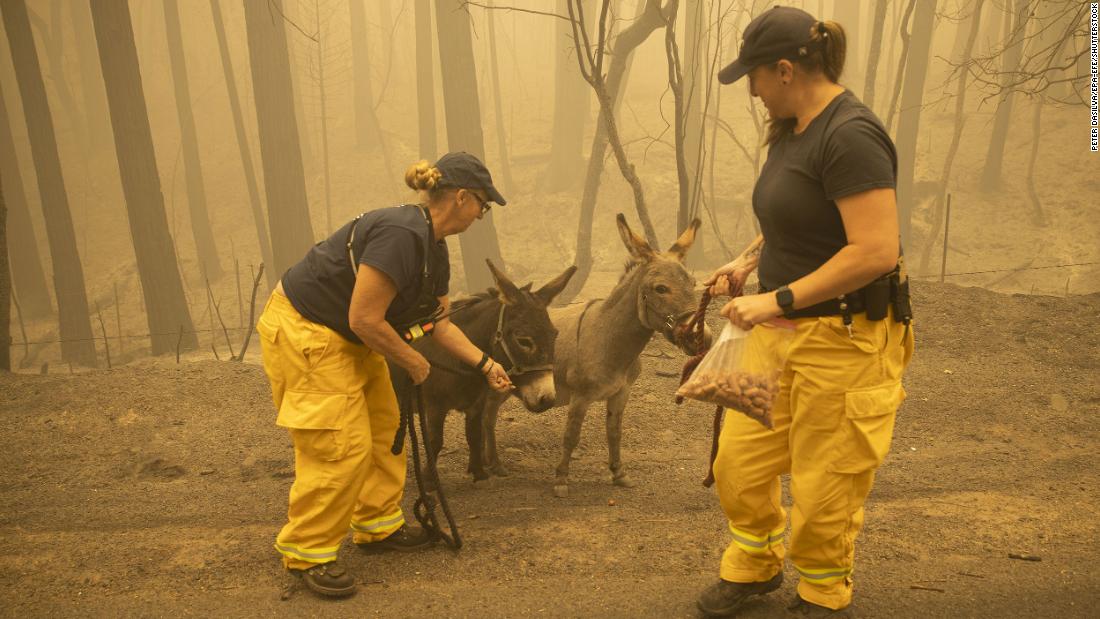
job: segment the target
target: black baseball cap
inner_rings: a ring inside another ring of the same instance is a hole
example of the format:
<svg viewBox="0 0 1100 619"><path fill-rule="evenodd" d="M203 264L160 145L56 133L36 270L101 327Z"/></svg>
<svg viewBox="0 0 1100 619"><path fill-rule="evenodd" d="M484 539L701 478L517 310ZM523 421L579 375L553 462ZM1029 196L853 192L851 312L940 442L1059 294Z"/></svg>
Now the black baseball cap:
<svg viewBox="0 0 1100 619"><path fill-rule="evenodd" d="M775 6L753 19L746 28L743 34L743 41L739 56L736 60L725 67L718 74L718 81L723 84L733 83L758 66L796 57L800 55L800 48L807 48L812 44L811 35L812 28L817 24L817 20L807 12L797 8L784 6Z"/></svg>
<svg viewBox="0 0 1100 619"><path fill-rule="evenodd" d="M446 187L481 189L487 193L489 201L502 205L506 204L505 200L493 184L490 173L483 163L474 155L464 152L450 152L441 157L433 166L441 172L442 176L440 180L441 186Z"/></svg>

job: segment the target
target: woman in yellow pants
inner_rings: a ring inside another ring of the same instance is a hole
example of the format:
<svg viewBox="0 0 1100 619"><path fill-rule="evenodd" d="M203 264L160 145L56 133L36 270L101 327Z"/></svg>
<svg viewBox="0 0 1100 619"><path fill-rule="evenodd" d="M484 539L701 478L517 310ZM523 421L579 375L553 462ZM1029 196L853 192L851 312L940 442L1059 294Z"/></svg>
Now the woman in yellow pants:
<svg viewBox="0 0 1100 619"><path fill-rule="evenodd" d="M407 525L401 508L406 469L405 453L390 452L399 423L399 411L386 360L404 369L416 385L428 378L429 362L400 335L410 325L422 325L448 306L449 264L445 237L464 231L490 209L490 203L505 204L483 163L468 153L448 153L431 166L424 162L411 166L404 177L409 187L420 192L422 203L367 211L309 250L306 256L283 275L259 320L264 367L271 383L278 425L287 428L294 444L296 476L289 497L288 521L276 538L275 547L287 568L318 594L337 596L354 594L356 582L337 561L339 546L350 528L356 545L368 551L412 551L431 543L424 530ZM512 386L502 367L470 342L457 327L444 318L436 323L432 336L458 359L481 370L492 388L505 393Z"/></svg>
<svg viewBox="0 0 1100 619"><path fill-rule="evenodd" d="M748 24L738 59L718 73L720 82L729 83L748 75L750 94L760 98L769 112L768 157L753 192L753 206L763 234L738 259L715 272L708 282L715 294L726 294L758 267L761 293L732 299L721 311L733 324L750 331L750 346L788 346L770 431L736 411L727 413L714 466L718 495L733 537L721 561L720 580L700 594L697 606L708 616L734 616L747 598L779 589L788 552L800 579L791 611L808 616L845 616L851 602L854 543L863 521L863 507L876 471L889 449L896 411L905 396L900 380L913 352L907 281L901 265L895 195L897 158L894 146L878 118L838 82L845 61L845 31L835 22L819 22L803 10L775 6ZM782 315L796 323L793 340L779 344L778 329L752 327ZM781 503L780 474L790 473L792 500L789 547L786 542L787 514Z"/></svg>

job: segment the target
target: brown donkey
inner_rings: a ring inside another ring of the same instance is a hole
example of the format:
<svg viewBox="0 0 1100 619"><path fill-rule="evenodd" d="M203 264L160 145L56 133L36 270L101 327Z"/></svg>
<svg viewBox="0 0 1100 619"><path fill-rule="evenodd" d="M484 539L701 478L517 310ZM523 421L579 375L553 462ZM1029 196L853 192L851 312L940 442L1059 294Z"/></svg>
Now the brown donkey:
<svg viewBox="0 0 1100 619"><path fill-rule="evenodd" d="M627 475L621 460L622 419L631 387L641 372L640 355L656 331L678 346L676 328L694 312L698 304L694 279L683 265L685 254L693 243L700 223L696 218L667 252L659 253L631 230L620 213L617 218L619 232L630 256L623 275L606 299L592 301L587 304L550 310L550 318L558 331L554 366L555 406L568 406L568 418L564 432L562 457L556 469L554 492L558 497L567 497L570 460L579 440L583 420L590 404L605 400L607 410L606 431L612 480L615 485L630 487L634 485ZM493 473L508 474L500 463L496 448L495 425L499 406L508 398L491 392L486 395L484 419L486 462Z"/></svg>

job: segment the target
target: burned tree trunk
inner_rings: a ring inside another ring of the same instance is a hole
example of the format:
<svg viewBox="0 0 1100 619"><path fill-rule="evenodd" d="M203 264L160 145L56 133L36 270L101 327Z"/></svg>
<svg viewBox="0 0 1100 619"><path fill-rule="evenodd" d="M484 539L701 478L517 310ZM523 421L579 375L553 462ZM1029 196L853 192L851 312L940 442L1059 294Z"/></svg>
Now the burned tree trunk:
<svg viewBox="0 0 1100 619"><path fill-rule="evenodd" d="M218 256L207 207L204 179L201 166L195 123L191 104L189 82L181 32L178 0L164 0L164 12L169 63L173 82L180 136L192 233L203 274L211 279L219 279L223 273Z"/></svg>
<svg viewBox="0 0 1100 619"><path fill-rule="evenodd" d="M435 62L433 51L432 20L430 0L415 0L416 89L418 116L419 157L434 162L438 154L433 69Z"/></svg>
<svg viewBox="0 0 1100 619"><path fill-rule="evenodd" d="M702 192L702 168L704 164L704 133L705 119L713 79L709 79L707 49L708 28L706 22L708 12L705 0L686 0L685 5L685 50L682 55L683 60L681 100L678 106L682 108L681 124L682 148L687 184L681 188L681 206L673 236L677 236L699 215L703 201ZM687 257L687 265L697 268L704 264L706 235L701 228L697 233L693 252ZM674 24L675 7L670 3L669 12L674 15L670 18Z"/></svg>
<svg viewBox="0 0 1100 619"><path fill-rule="evenodd" d="M590 89L578 72L578 64L574 56L577 52L570 25L567 21L559 19L555 21L554 42L555 73L554 92L554 115L552 129L550 160L544 181L546 190L553 192L570 189L580 178L585 122L588 116ZM567 13L567 0L557 0L556 12L561 16Z"/></svg>
<svg viewBox="0 0 1100 619"><path fill-rule="evenodd" d="M902 45L897 65L897 70L893 82L893 94L889 104L885 126L888 132L892 131L893 122L896 114L898 101L901 94L908 62L908 56L910 52L911 38L910 20L917 0L909 0L904 13L900 18L899 35Z"/></svg>
<svg viewBox="0 0 1100 619"><path fill-rule="evenodd" d="M664 24L659 0L647 0L638 3L634 21L617 36L613 47L609 52L610 60L604 82L609 104L605 106L601 100L595 135L592 142L581 201L577 238L577 246L574 262L578 270L558 299L558 303L568 303L579 293L592 270L592 223L604 166L604 160L609 143L610 131L616 121L616 116L635 49L643 43L650 35Z"/></svg>
<svg viewBox="0 0 1100 619"><path fill-rule="evenodd" d="M284 22L278 14L268 10L267 3L245 2L245 16L253 86L273 254L272 269L278 277L301 258L314 242L313 230L308 211L302 155L294 110L294 101Z"/></svg>
<svg viewBox="0 0 1100 619"><path fill-rule="evenodd" d="M966 36L958 37L965 41L963 47L955 57L955 62L960 64L955 68L959 75L955 96L955 124L952 139L948 149L940 179L938 194L933 205L933 219L929 234L923 247L917 272L923 274L928 273L932 251L944 224L944 211L951 170L959 147L966 120L965 112L967 79L970 75L968 69L981 24L981 12L985 0L975 0ZM964 32L960 25L960 35Z"/></svg>
<svg viewBox="0 0 1100 619"><path fill-rule="evenodd" d="M120 173L151 337L152 354L156 355L175 351L177 347L177 330L185 331L183 347L188 350L196 348L197 342L185 297L164 206L134 39L128 3L124 0L99 0L92 4L92 15L113 129Z"/></svg>
<svg viewBox="0 0 1100 619"><path fill-rule="evenodd" d="M986 192L996 190L1000 187L1002 166L1013 105L1014 88L1007 88L995 112L994 122L980 183L981 189ZM1002 85L1008 84L1019 67L1022 56L1024 35L1029 17L1030 5L1029 0L1016 0L1013 6L1013 18L1011 30L1007 37L1005 49L1002 53Z"/></svg>
<svg viewBox="0 0 1100 619"><path fill-rule="evenodd" d="M911 225L912 203L912 192L917 145L924 87L927 72L937 1L921 1L915 8L908 61L905 73L898 130L896 140L898 157L897 201L903 246L908 246Z"/></svg>
<svg viewBox="0 0 1100 619"><path fill-rule="evenodd" d="M88 3L80 2L71 2L72 24L80 69L81 89L88 140L88 145L92 152L100 152L112 142L110 121L100 68L98 64L98 52Z"/></svg>
<svg viewBox="0 0 1100 619"><path fill-rule="evenodd" d="M374 108L374 99L370 71L371 66L365 8L362 0L349 0L349 10L353 71L353 104L355 124L356 147L361 150L370 150L377 144L381 134L380 127Z"/></svg>
<svg viewBox="0 0 1100 619"><path fill-rule="evenodd" d="M0 6L21 94L45 221L53 266L55 293L58 305L62 358L68 362L91 366L96 366L96 354L93 340L82 266L80 262L57 146L52 118L24 0L5 0Z"/></svg>
<svg viewBox="0 0 1100 619"><path fill-rule="evenodd" d="M233 121L239 151L248 192L251 210L258 237L259 244L264 263L273 264L272 253L265 216L260 198L254 166L245 130L242 110L231 59L228 48L226 33L218 0L210 0L214 23ZM269 283L274 286L276 279L270 273L274 273L273 268L269 273Z"/></svg>
<svg viewBox="0 0 1100 619"><path fill-rule="evenodd" d="M9 238L8 249L10 258L12 282L19 291L22 306L28 316L43 317L52 314L52 309L48 286L40 255L36 236L31 222L30 211L18 165L9 117L2 95L0 95L0 173L5 177L4 198L7 205Z"/></svg>
<svg viewBox="0 0 1100 619"><path fill-rule="evenodd" d="M469 14L462 0L436 0L437 28L439 40L439 52L443 86L449 151L466 151L484 160L484 144L476 68L473 53ZM460 236L462 259L468 292L488 289L493 283L491 275L485 266L485 259L491 259L496 264L503 264L491 211L483 220Z"/></svg>
<svg viewBox="0 0 1100 619"><path fill-rule="evenodd" d="M297 41L303 34L295 29L287 29L284 23L276 25L284 35L284 47L287 51L287 62L290 79L289 89L292 94L292 104L299 137L299 148L303 162L303 176L307 170L314 173L316 163L311 124L308 115L305 95L307 86L300 68L300 51L297 47ZM300 5L303 0L293 0L289 3L295 6L295 12L289 11L286 0L261 0L260 4L267 16L266 20L271 21L288 19L300 23L303 18ZM287 17L285 17L270 9L270 3L276 3ZM246 7L250 4L257 4L254 2L246 2Z"/></svg>
<svg viewBox="0 0 1100 619"><path fill-rule="evenodd" d="M514 189L515 185L512 178L510 160L501 101L502 96L499 75L495 21L495 11L489 10L486 14L488 35L490 46L490 72L491 76L494 108L494 116L498 146L498 156L500 160L502 178L505 189L510 190ZM492 7L492 0L487 3Z"/></svg>
<svg viewBox="0 0 1100 619"><path fill-rule="evenodd" d="M11 367L10 354L12 341L10 336L11 282L8 257L7 230L6 226L7 216L2 179L4 175L0 170L0 371L10 371Z"/></svg>
<svg viewBox="0 0 1100 619"><path fill-rule="evenodd" d="M870 43L864 86L863 102L868 108L873 109L875 94L876 79L881 53L882 38L886 20L887 0L876 0L872 26L872 37Z"/></svg>

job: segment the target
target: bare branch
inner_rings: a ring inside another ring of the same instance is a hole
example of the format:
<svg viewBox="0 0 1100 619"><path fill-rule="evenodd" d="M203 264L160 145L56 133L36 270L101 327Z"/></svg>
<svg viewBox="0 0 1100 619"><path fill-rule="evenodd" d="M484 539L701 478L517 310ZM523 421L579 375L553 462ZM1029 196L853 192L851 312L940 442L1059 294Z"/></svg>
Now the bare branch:
<svg viewBox="0 0 1100 619"><path fill-rule="evenodd" d="M553 12L522 8L511 6L490 6L476 2L466 1L461 3L460 8L464 8L470 6L474 6L486 10L493 10L524 13L552 17L564 20L570 21L574 20L571 16L567 17Z"/></svg>

